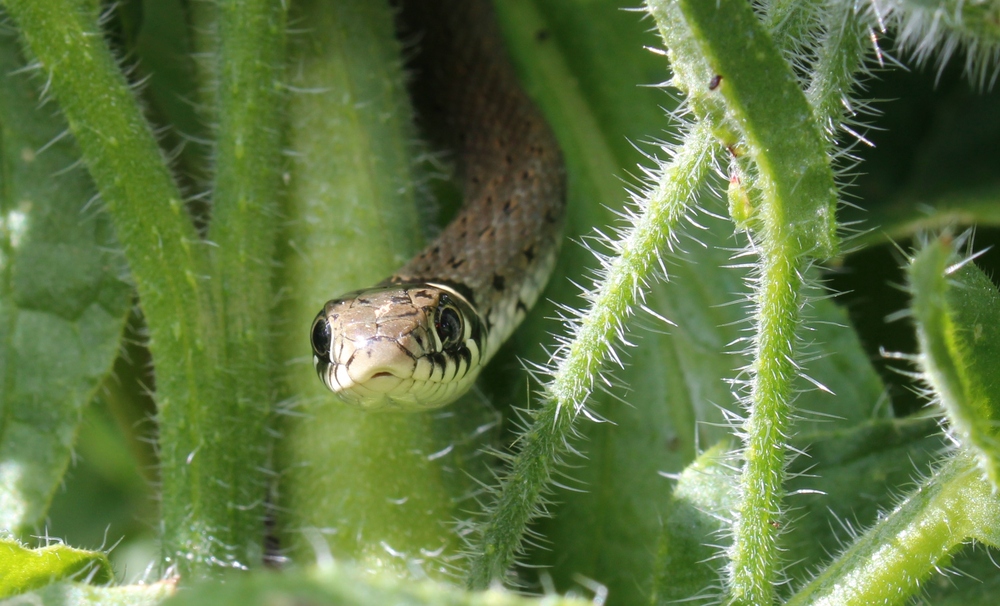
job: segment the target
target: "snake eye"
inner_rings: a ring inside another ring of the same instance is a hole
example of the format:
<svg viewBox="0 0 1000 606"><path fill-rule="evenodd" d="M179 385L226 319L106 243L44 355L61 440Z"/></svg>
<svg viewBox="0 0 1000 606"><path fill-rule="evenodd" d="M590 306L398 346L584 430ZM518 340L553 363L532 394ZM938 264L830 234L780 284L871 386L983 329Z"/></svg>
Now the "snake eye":
<svg viewBox="0 0 1000 606"><path fill-rule="evenodd" d="M463 335L463 324L461 318L455 307L447 306L442 308L435 323L435 328L442 344L442 348L446 349L452 347L460 341Z"/></svg>
<svg viewBox="0 0 1000 606"><path fill-rule="evenodd" d="M331 329L329 323L322 314L314 321L311 333L311 342L314 353L324 359L328 358L330 353L331 339Z"/></svg>

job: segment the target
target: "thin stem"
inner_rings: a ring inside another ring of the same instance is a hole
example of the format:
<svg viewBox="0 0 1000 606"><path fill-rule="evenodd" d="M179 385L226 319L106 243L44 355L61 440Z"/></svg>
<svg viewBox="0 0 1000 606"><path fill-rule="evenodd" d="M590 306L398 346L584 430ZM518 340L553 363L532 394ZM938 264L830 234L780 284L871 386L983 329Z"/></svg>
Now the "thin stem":
<svg viewBox="0 0 1000 606"><path fill-rule="evenodd" d="M595 290L590 308L578 321L572 341L565 346L542 407L531 415L531 425L519 439L520 451L514 456L483 526L480 548L472 563L468 581L469 588L481 589L502 576L512 564L528 524L539 512L539 501L562 454L569 451L568 441L572 434L574 424L592 390L595 376L605 361L613 355L613 343L641 291L643 284L657 268L661 252L673 242L678 222L690 208L695 194L707 175L714 145L712 136L702 123L688 133L671 162L663 167L661 180L649 194L643 210L613 246L618 253L609 263L605 274Z"/></svg>
<svg viewBox="0 0 1000 606"><path fill-rule="evenodd" d="M749 416L744 425L744 465L740 480L740 500L736 508L736 519L733 529L733 544L729 550L730 590L731 604L771 604L774 600L774 581L780 568L779 553L777 546L784 490L786 441L790 428L792 385L798 371L793 361L801 297L802 279L796 255L788 237L776 234L762 245L758 289L755 298L757 306L755 343L750 374Z"/></svg>

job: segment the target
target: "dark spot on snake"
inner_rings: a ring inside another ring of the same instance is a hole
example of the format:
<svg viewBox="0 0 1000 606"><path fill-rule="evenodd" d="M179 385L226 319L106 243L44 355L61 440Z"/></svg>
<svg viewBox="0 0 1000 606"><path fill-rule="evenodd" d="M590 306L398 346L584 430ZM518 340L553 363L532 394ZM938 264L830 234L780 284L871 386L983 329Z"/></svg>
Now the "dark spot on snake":
<svg viewBox="0 0 1000 606"><path fill-rule="evenodd" d="M709 84L709 90L712 91L716 90L722 82L723 76L717 74L712 77Z"/></svg>
<svg viewBox="0 0 1000 606"><path fill-rule="evenodd" d="M503 291L505 287L505 280L504 276L495 273L492 280L492 285L495 290L499 291Z"/></svg>
<svg viewBox="0 0 1000 606"><path fill-rule="evenodd" d="M372 300L360 297L357 300L357 302L363 305L370 305Z"/></svg>
<svg viewBox="0 0 1000 606"><path fill-rule="evenodd" d="M528 308L524 302L519 298L516 304L515 309L524 313L527 314L528 310Z"/></svg>
<svg viewBox="0 0 1000 606"><path fill-rule="evenodd" d="M513 209L513 205L511 200L508 200L504 202L502 209L505 215L509 215Z"/></svg>
<svg viewBox="0 0 1000 606"><path fill-rule="evenodd" d="M523 254L529 263L535 259L535 253L534 246L528 246L523 252Z"/></svg>
<svg viewBox="0 0 1000 606"><path fill-rule="evenodd" d="M465 259L456 259L453 257L449 262L450 267L453 269L457 269L465 263Z"/></svg>
<svg viewBox="0 0 1000 606"><path fill-rule="evenodd" d="M550 35L549 31L545 29L541 29L535 32L535 38L537 42L544 42L548 40Z"/></svg>
<svg viewBox="0 0 1000 606"><path fill-rule="evenodd" d="M528 180L530 177L530 171L526 170L521 173L521 176L522 180Z"/></svg>
<svg viewBox="0 0 1000 606"><path fill-rule="evenodd" d="M556 217L551 210L547 210L545 213L544 218L547 223L554 223L558 222Z"/></svg>

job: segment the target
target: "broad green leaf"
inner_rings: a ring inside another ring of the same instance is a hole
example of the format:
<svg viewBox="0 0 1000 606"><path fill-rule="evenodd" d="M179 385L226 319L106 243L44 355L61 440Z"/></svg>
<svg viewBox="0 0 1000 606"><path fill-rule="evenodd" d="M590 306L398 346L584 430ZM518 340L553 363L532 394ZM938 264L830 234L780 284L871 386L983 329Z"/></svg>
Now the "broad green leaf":
<svg viewBox="0 0 1000 606"><path fill-rule="evenodd" d="M782 535L782 548L795 557L786 571L789 577L800 581L807 578L822 563L841 550L852 539L851 532L867 528L899 502L899 495L911 487L915 479L927 474L934 462L938 461L946 445L935 419L919 419L881 420L862 424L854 428L798 435L792 443L805 454L793 460L789 468L787 532Z"/></svg>
<svg viewBox="0 0 1000 606"><path fill-rule="evenodd" d="M892 512L882 516L829 564L788 600L788 606L843 606L900 603L918 590L922 582L948 563L969 539L984 540L995 546L1000 525L1000 500L992 486L984 480L973 459L961 451L940 464L929 477L903 499Z"/></svg>
<svg viewBox="0 0 1000 606"><path fill-rule="evenodd" d="M0 602L4 606L155 606L176 592L176 580L167 580L146 584L139 584L123 586L98 586L74 582L60 582L50 584L40 589Z"/></svg>
<svg viewBox="0 0 1000 606"><path fill-rule="evenodd" d="M801 434L794 439L794 447L806 453L793 461L789 470L789 516L787 532L782 534L782 549L796 556L786 572L793 579L805 577L832 554L837 553L851 537L847 528L859 529L874 522L880 513L890 509L898 500L898 492L911 485L915 476L926 472L943 447L943 441L933 419L895 421L883 420L862 424L855 428ZM727 451L731 447L723 443L705 452L681 474L674 492L675 507L664 522L654 587L655 603L665 605L697 595L708 595L721 581L721 554L728 542L728 523L735 503L736 475Z"/></svg>
<svg viewBox="0 0 1000 606"><path fill-rule="evenodd" d="M108 371L117 353L121 330L130 304L131 290L123 280L126 271L106 215L101 211L90 176L78 166L79 156L56 109L51 104L39 109L38 81L25 71L17 39L6 32L0 33L0 166L0 379L4 382L0 394L0 528L19 534L39 524L66 469L82 409Z"/></svg>
<svg viewBox="0 0 1000 606"><path fill-rule="evenodd" d="M163 606L213 606L219 604L239 604L245 606L269 606L279 604L297 604L351 606L380 606L388 604L399 606L582 606L593 603L589 600L552 595L540 598L529 598L499 589L482 592L466 592L449 585L427 581L401 582L390 575L362 575L352 570L335 568L321 571L288 571L284 574L260 573L229 578L223 583L213 583L197 585L179 593L165 602Z"/></svg>
<svg viewBox="0 0 1000 606"><path fill-rule="evenodd" d="M733 444L725 440L706 451L682 472L673 493L672 510L664 522L660 540L656 574L652 590L652 604L671 604L718 590L722 577L723 560L719 557L728 542L726 520L730 519L736 503L737 473L729 459Z"/></svg>
<svg viewBox="0 0 1000 606"><path fill-rule="evenodd" d="M112 581L114 576L105 553L80 550L61 544L36 549L27 549L14 539L0 539L0 599L33 590L62 579L84 580L90 583L101 584Z"/></svg>
<svg viewBox="0 0 1000 606"><path fill-rule="evenodd" d="M909 269L912 309L921 350L920 361L925 380L933 390L935 398L944 408L954 433L965 448L971 449L994 486L1000 486L1000 370L997 365L1000 355L1000 294L989 278L968 259L963 259L955 249L967 238L960 238L958 242L947 234L927 244L917 255Z"/></svg>

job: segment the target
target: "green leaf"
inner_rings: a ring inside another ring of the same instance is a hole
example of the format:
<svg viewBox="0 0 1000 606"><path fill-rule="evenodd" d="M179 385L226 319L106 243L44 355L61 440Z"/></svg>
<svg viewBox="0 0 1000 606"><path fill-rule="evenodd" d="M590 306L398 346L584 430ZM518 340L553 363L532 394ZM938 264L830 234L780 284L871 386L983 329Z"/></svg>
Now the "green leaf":
<svg viewBox="0 0 1000 606"><path fill-rule="evenodd" d="M10 539L0 539L0 598L11 596L29 591L63 579L75 579L97 584L108 583L115 577L105 553L81 550L60 544L37 549L27 549L18 542Z"/></svg>
<svg viewBox="0 0 1000 606"><path fill-rule="evenodd" d="M703 453L682 472L672 496L673 506L664 523L660 541L656 575L652 590L652 604L669 604L689 599L720 587L723 561L720 556L727 543L728 521L736 504L737 473L730 460L733 445L725 440Z"/></svg>
<svg viewBox="0 0 1000 606"><path fill-rule="evenodd" d="M28 603L41 606L155 606L176 592L176 580L167 580L153 583L122 586L98 586L73 582L60 582L51 584L3 603L12 606Z"/></svg>
<svg viewBox="0 0 1000 606"><path fill-rule="evenodd" d="M952 555L970 538L997 545L997 529L1000 525L1000 502L994 489L982 477L971 458L960 452L940 465L936 471L894 509L858 538L833 562L787 601L788 606L850 605L900 603L919 589L921 582L940 566L947 565Z"/></svg>
<svg viewBox="0 0 1000 606"><path fill-rule="evenodd" d="M790 578L800 581L807 579L815 571L816 565L843 549L844 544L852 538L850 529L858 530L870 525L898 502L898 495L910 487L915 478L928 473L946 445L935 419L916 418L895 420L880 420L861 424L853 428L800 434L793 439L793 446L804 453L792 461L789 467L788 506L791 512L789 526L781 538L782 549L796 556L785 572Z"/></svg>
<svg viewBox="0 0 1000 606"><path fill-rule="evenodd" d="M528 598L499 589L482 592L466 592L445 584L428 581L402 582L390 575L361 574L351 569L338 568L311 571L295 570L283 574L261 573L228 578L225 583L202 584L189 588L164 602L164 606L213 606L219 604L240 604L246 606L269 606L277 604L325 604L341 606L381 606L387 604L402 606L582 606L593 603L589 600L552 596L540 598Z"/></svg>
<svg viewBox="0 0 1000 606"><path fill-rule="evenodd" d="M66 136L66 124L51 107L39 111L38 83L26 72L16 38L3 31L0 35L0 72L5 76L0 91L0 382L0 528L19 534L40 524L67 467L83 406L88 403L117 355L121 332L130 305L131 289L123 280L127 272L107 216L94 202L95 188L86 171L73 165L80 159L71 138Z"/></svg>
<svg viewBox="0 0 1000 606"><path fill-rule="evenodd" d="M799 434L794 440L794 447L805 453L792 462L789 469L789 505L794 512L794 520L781 535L781 548L796 555L796 560L784 572L792 579L806 579L816 565L841 549L849 534L844 527L853 528L873 523L881 513L894 505L899 491L910 484L917 473L925 473L944 445L933 419L883 420L866 423L854 428ZM654 585L655 603L666 605L707 592L719 586L722 576L720 555L729 542L727 534L735 500L737 477L727 443L721 443L703 454L681 474L673 495L675 505L664 524Z"/></svg>
<svg viewBox="0 0 1000 606"><path fill-rule="evenodd" d="M956 250L967 238L954 239L946 235L931 242L919 252L909 268L912 308L922 355L920 361L925 378L948 416L952 430L963 445L975 452L978 461L994 486L1000 486L1000 368L996 365L1000 357L1000 294L987 276L968 258L963 259Z"/></svg>

